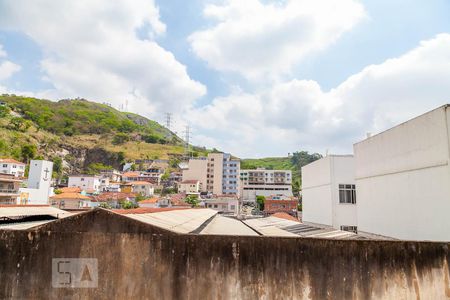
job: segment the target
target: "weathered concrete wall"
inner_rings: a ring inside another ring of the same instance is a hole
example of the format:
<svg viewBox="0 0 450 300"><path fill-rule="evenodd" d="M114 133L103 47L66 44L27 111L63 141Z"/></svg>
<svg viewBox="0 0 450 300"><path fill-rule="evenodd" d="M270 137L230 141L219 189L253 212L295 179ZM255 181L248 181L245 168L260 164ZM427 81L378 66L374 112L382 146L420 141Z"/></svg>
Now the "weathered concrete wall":
<svg viewBox="0 0 450 300"><path fill-rule="evenodd" d="M249 237L191 235L177 235L119 216L99 211L60 221L37 231L0 231L0 298L74 299L284 299L450 299L449 265L450 255L449 243L303 239L297 238ZM98 258L99 288L87 289L51 288L51 259L60 257L75 258Z"/></svg>

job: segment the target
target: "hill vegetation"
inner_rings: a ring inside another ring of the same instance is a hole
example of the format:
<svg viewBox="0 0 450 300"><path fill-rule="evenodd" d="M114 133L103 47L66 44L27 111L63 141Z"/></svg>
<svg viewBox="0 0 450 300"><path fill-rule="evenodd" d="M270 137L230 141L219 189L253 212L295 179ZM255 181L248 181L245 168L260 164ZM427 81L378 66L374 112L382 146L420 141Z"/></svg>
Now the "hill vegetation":
<svg viewBox="0 0 450 300"><path fill-rule="evenodd" d="M49 159L59 158L63 160L63 165L74 171L86 170L89 164L98 163L118 167L121 163L138 159L165 159L172 155L183 155L183 141L169 130L156 122L136 114L119 111L107 105L80 99L53 101L10 95L0 95L0 157L11 157L24 161L37 157ZM208 151L203 148L194 147L194 155L202 155Z"/></svg>

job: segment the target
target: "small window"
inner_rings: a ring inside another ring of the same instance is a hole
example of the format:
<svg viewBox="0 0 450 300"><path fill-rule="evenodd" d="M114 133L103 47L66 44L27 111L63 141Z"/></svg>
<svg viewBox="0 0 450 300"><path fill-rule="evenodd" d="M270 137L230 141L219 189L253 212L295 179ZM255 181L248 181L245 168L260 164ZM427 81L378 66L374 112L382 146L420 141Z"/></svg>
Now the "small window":
<svg viewBox="0 0 450 300"><path fill-rule="evenodd" d="M339 203L344 204L356 204L356 194L355 185L349 184L339 184Z"/></svg>
<svg viewBox="0 0 450 300"><path fill-rule="evenodd" d="M351 226L344 225L340 226L340 229L344 231L347 231L352 232L356 234L357 234L357 226Z"/></svg>
<svg viewBox="0 0 450 300"><path fill-rule="evenodd" d="M83 181L86 179L82 178L79 180Z"/></svg>

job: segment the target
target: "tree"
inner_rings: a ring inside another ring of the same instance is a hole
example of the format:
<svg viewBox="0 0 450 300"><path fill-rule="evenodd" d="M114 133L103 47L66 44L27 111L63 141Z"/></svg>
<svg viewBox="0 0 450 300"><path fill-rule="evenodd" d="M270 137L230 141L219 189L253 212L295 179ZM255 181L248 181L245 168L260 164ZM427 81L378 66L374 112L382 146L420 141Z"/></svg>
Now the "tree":
<svg viewBox="0 0 450 300"><path fill-rule="evenodd" d="M264 210L264 207L265 197L261 195L257 196L256 195L256 200L259 210L262 211Z"/></svg>
<svg viewBox="0 0 450 300"><path fill-rule="evenodd" d="M25 131L30 127L32 123L31 122L20 117L13 117L10 121L10 123L9 124L12 129L18 131Z"/></svg>
<svg viewBox="0 0 450 300"><path fill-rule="evenodd" d="M185 202L191 205L191 207L197 207L199 204L198 196L194 195L189 195L185 198Z"/></svg>
<svg viewBox="0 0 450 300"><path fill-rule="evenodd" d="M55 157L53 160L53 170L59 175L61 175L63 169L63 165L62 160L60 157Z"/></svg>
<svg viewBox="0 0 450 300"><path fill-rule="evenodd" d="M0 106L0 118L3 118L7 116L8 114L9 116L10 110L7 106L2 106L4 105Z"/></svg>
<svg viewBox="0 0 450 300"><path fill-rule="evenodd" d="M164 180L165 181L169 179L170 177L170 173L168 169L167 169L163 175L161 176L161 180Z"/></svg>
<svg viewBox="0 0 450 300"><path fill-rule="evenodd" d="M129 209L136 208L136 205L132 202L127 200L122 202L121 201L121 205L123 209Z"/></svg>
<svg viewBox="0 0 450 300"><path fill-rule="evenodd" d="M129 137L126 133L117 133L114 137L112 141L112 144L116 145L120 145L125 143L125 142L129 141L130 138Z"/></svg>
<svg viewBox="0 0 450 300"><path fill-rule="evenodd" d="M101 203L98 207L106 209L111 209L112 207L109 203L105 202Z"/></svg>
<svg viewBox="0 0 450 300"><path fill-rule="evenodd" d="M34 158L36 154L37 149L36 145L30 144L26 144L21 147L21 154L22 158L27 162L28 165L29 160Z"/></svg>
<svg viewBox="0 0 450 300"><path fill-rule="evenodd" d="M181 161L179 158L173 157L169 159L169 166L173 168L178 168L178 166Z"/></svg>

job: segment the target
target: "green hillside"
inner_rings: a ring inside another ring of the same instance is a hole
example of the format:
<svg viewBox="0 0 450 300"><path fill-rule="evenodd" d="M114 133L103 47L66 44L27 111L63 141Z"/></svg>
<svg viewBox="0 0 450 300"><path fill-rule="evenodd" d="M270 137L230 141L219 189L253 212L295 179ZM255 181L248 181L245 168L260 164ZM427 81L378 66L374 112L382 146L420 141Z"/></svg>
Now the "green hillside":
<svg viewBox="0 0 450 300"><path fill-rule="evenodd" d="M0 157L12 157L24 161L34 157L42 157L48 159L60 158L67 164L72 171L83 170L91 163L99 163L119 167L122 162L140 159L166 159L173 155L183 155L183 141L170 131L156 122L136 114L125 112L121 112L107 105L81 99L53 101L12 95L1 95L0 100L0 143ZM208 151L203 148L194 147L195 155L201 155Z"/></svg>

